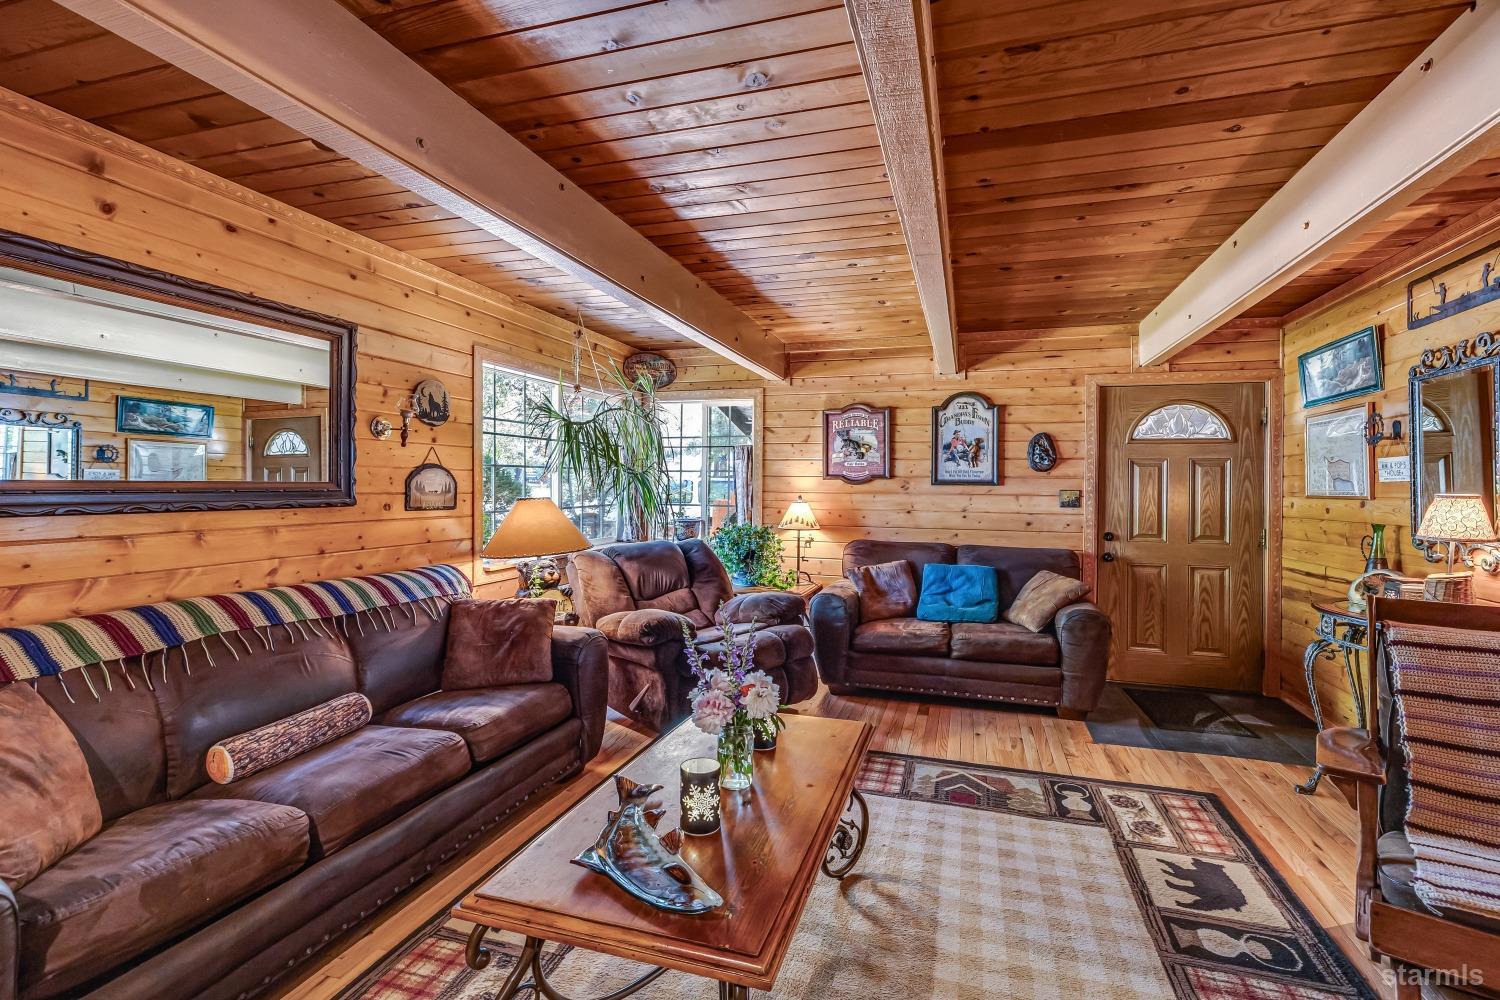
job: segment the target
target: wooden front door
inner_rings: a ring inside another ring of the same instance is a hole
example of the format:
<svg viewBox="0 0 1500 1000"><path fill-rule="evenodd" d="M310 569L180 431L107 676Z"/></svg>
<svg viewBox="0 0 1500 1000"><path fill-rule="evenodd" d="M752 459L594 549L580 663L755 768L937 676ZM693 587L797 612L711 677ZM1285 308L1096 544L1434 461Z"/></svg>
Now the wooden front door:
<svg viewBox="0 0 1500 1000"><path fill-rule="evenodd" d="M1115 625L1111 678L1126 682L1259 691L1262 679L1265 587L1266 469L1265 392L1261 383L1112 387L1102 389L1098 590L1100 603Z"/></svg>
<svg viewBox="0 0 1500 1000"><path fill-rule="evenodd" d="M283 482L317 482L327 478L322 466L322 447L321 418L317 416L287 416L283 417L257 417L248 421L247 445L250 451L250 479L256 481Z"/></svg>

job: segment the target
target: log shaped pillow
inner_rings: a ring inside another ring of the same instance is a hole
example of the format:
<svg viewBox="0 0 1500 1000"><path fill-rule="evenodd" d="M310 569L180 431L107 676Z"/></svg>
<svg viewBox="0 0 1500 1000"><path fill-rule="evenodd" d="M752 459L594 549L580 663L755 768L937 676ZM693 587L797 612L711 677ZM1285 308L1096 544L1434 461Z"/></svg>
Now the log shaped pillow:
<svg viewBox="0 0 1500 1000"><path fill-rule="evenodd" d="M357 730L371 721L372 705L362 693L348 693L290 717L216 743L207 752L206 769L211 779L220 784L228 784L300 755Z"/></svg>

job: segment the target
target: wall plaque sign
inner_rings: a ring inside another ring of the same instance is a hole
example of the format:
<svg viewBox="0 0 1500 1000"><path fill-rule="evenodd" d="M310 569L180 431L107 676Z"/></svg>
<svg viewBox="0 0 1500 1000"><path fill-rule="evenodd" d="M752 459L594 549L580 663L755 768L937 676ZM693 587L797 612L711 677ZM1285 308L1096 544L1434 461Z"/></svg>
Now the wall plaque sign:
<svg viewBox="0 0 1500 1000"><path fill-rule="evenodd" d="M875 478L891 478L891 408L873 408L864 404L853 404L840 409L823 411L824 461L824 478L837 478L849 483L863 483Z"/></svg>
<svg viewBox="0 0 1500 1000"><path fill-rule="evenodd" d="M1000 481L999 451L1000 407L980 393L962 392L951 396L932 411L932 467L931 482L935 485L997 485Z"/></svg>

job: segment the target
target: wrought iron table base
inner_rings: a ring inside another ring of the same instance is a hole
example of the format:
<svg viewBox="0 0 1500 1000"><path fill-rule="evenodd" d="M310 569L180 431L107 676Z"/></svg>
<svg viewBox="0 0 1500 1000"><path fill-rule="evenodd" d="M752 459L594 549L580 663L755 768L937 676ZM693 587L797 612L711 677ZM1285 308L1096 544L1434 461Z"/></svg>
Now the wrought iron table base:
<svg viewBox="0 0 1500 1000"><path fill-rule="evenodd" d="M867 840L869 820L868 805L858 789L853 789L828 848L821 869L830 878L841 880L849 874L859 861ZM573 1000L555 989L547 979L543 964L544 939L528 936L512 970L496 995L496 1000L512 1000L523 988L531 988L538 996L547 1000ZM490 928L477 923L468 936L465 955L467 966L477 971L488 967L494 955L482 942ZM655 967L618 989L592 1000L623 1000L644 988L670 970L664 967ZM749 989L744 985L719 981L719 1000L749 1000Z"/></svg>
<svg viewBox="0 0 1500 1000"><path fill-rule="evenodd" d="M1315 724L1320 733L1324 728L1324 720L1316 685L1316 663L1321 658L1335 660L1342 654L1344 671L1354 704L1357 727L1364 728L1366 723L1363 697L1355 665L1355 657L1364 652L1367 629L1363 619L1349 620L1323 611L1317 629L1317 638L1306 647L1303 659L1304 676ZM1318 763L1309 778L1303 783L1293 785L1297 792L1306 795L1313 795L1325 774L1325 767Z"/></svg>

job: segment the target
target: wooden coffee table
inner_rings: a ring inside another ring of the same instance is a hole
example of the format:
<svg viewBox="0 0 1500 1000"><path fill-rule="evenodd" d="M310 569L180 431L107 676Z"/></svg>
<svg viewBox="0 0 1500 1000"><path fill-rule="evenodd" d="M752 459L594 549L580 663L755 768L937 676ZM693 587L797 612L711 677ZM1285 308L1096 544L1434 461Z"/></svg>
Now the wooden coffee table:
<svg viewBox="0 0 1500 1000"><path fill-rule="evenodd" d="M864 847L869 812L854 783L874 730L868 723L788 715L777 749L755 754L754 788L744 793L721 792L723 822L717 835L684 838L681 855L726 901L722 908L699 917L666 912L634 899L606 877L570 863L596 840L618 802L613 779L608 780L541 833L453 909L454 916L475 922L466 953L471 968L485 968L491 957L481 941L489 928L524 934L525 947L498 998L511 999L529 979L543 997L557 996L544 977L541 958L544 942L557 942L648 964L657 967L608 996L626 997L673 969L719 981L721 999L743 1000L749 988L771 990L818 872L841 879L854 867ZM657 798L667 811L658 828L664 832L677 827L680 762L692 757L714 756L715 742L688 721L665 734L617 772L641 783L663 785Z"/></svg>

